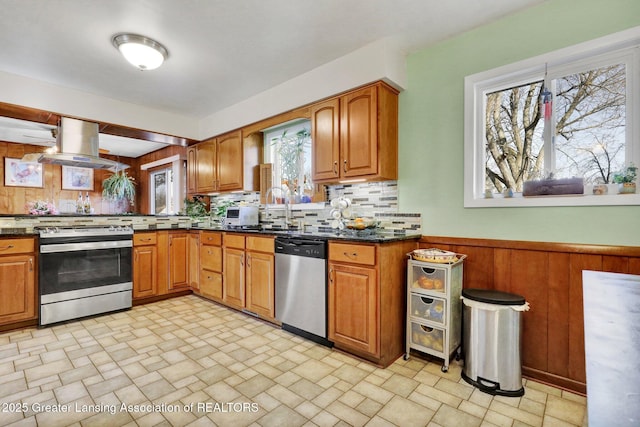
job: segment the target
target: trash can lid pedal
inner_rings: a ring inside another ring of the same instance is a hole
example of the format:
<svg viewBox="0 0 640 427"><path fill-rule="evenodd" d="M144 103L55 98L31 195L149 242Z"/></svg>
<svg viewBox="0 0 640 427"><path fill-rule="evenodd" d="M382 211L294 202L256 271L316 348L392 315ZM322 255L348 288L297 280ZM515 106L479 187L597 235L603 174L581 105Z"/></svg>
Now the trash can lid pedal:
<svg viewBox="0 0 640 427"><path fill-rule="evenodd" d="M502 305L521 305L526 303L525 298L519 295L496 290L480 289L462 289L462 296L468 299L491 304Z"/></svg>

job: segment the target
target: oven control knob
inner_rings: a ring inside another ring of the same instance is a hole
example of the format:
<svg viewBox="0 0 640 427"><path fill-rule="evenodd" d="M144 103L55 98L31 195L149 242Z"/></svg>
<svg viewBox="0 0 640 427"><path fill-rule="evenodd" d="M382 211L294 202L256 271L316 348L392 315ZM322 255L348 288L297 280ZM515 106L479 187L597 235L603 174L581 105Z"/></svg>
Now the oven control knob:
<svg viewBox="0 0 640 427"><path fill-rule="evenodd" d="M112 225L111 225L108 230L111 232L115 231L115 227Z"/></svg>

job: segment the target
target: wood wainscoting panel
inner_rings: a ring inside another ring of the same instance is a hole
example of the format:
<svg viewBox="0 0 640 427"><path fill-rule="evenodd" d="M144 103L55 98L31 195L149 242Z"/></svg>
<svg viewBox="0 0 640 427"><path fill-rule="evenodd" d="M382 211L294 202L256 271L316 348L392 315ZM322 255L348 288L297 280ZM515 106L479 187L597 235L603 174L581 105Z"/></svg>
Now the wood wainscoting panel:
<svg viewBox="0 0 640 427"><path fill-rule="evenodd" d="M640 274L640 246L624 246L577 244L480 239L439 236L421 236L419 248L438 248L468 255L464 263L464 288L493 289L520 294L530 303L531 309L522 315L522 369L525 376L582 394L586 393L584 330L584 316L582 292L582 270L606 271L631 274Z"/></svg>
<svg viewBox="0 0 640 427"><path fill-rule="evenodd" d="M510 258L506 263L510 265L511 274L509 282L502 285L509 292L525 296L527 301L530 305L530 310L522 314L521 318L522 324L522 336L528 339L523 341L522 354L522 364L543 371L548 371L548 348L547 339L549 314L548 309L548 283L549 279L548 254L543 252L519 250L510 250Z"/></svg>
<svg viewBox="0 0 640 427"><path fill-rule="evenodd" d="M547 313L550 320L547 331L548 367L547 371L555 375L568 378L569 354L569 272L568 268L570 256L566 253L553 253L549 255L549 268L548 272L549 276L548 287L548 309Z"/></svg>
<svg viewBox="0 0 640 427"><path fill-rule="evenodd" d="M583 305L582 270L591 270L602 271L602 255L571 254L569 270L570 277L569 288L569 360L568 373L570 378L582 382L586 382L586 371L584 351L585 350L584 337L584 314ZM603 296L603 301L607 297Z"/></svg>

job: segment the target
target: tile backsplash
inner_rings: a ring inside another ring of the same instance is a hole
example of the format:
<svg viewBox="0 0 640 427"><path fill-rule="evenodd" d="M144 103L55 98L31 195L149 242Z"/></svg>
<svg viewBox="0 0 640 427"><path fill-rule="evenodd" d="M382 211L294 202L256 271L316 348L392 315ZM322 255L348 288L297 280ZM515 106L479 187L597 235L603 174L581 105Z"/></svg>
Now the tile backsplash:
<svg viewBox="0 0 640 427"><path fill-rule="evenodd" d="M394 232L403 232L420 233L421 227L421 215L414 213L398 213L398 187L396 181L383 181L385 182L343 184L326 187L327 194L326 201L338 197L348 197L352 202L352 208L353 216L374 217L380 221L380 227L386 230ZM316 228L320 230L331 227L330 207L327 202L307 204L298 204L293 206L291 216L294 221L312 229ZM256 192L246 192L211 196L211 205L215 206L219 201L231 201L253 205L259 205L260 194ZM279 228L284 226L284 212L282 208L275 208L271 206L267 210L261 205L260 214L260 222L265 227Z"/></svg>

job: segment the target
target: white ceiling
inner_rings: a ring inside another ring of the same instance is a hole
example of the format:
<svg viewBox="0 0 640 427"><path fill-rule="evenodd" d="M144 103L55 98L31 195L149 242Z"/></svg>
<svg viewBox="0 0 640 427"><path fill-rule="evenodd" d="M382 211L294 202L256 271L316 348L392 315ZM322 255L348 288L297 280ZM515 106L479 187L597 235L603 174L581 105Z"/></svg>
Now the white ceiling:
<svg viewBox="0 0 640 427"><path fill-rule="evenodd" d="M11 73L102 96L194 118L201 118L221 110L382 38L392 37L409 53L545 0L197 0L0 0L0 71ZM160 69L142 72L129 65L111 44L112 35L122 32L133 32L155 39L167 47L170 57ZM117 145L111 148L115 154L125 155Z"/></svg>

